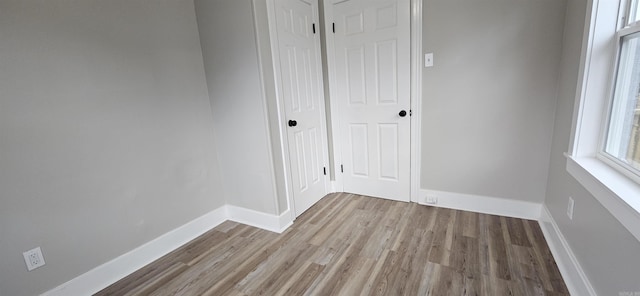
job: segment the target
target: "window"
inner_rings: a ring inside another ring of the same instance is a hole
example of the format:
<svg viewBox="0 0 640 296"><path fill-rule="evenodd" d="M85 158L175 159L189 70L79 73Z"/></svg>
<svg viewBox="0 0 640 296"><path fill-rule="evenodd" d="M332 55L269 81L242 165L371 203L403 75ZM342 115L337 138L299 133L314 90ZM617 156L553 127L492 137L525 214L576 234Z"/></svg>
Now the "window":
<svg viewBox="0 0 640 296"><path fill-rule="evenodd" d="M634 26L627 26L616 33L620 40L620 48L616 76L615 74L613 97L604 149L606 156L614 159L619 166L637 175L640 175L640 34L639 30L640 24L634 23Z"/></svg>
<svg viewBox="0 0 640 296"><path fill-rule="evenodd" d="M619 169L636 180L640 180L640 58L640 0L630 0L627 6L623 5L620 29L615 34L618 46L616 71L613 82L613 95L608 119L607 132L605 136L602 156L613 161L613 166Z"/></svg>
<svg viewBox="0 0 640 296"><path fill-rule="evenodd" d="M587 6L587 13L580 60L570 147L567 156L566 170L617 219L628 230L640 241L640 95L640 0L589 0Z"/></svg>
<svg viewBox="0 0 640 296"><path fill-rule="evenodd" d="M631 1L630 5L629 3L629 8L627 13L626 13L628 21L627 20L626 24L630 24L636 22L640 19L640 4L639 6L640 1L635 0L637 1Z"/></svg>

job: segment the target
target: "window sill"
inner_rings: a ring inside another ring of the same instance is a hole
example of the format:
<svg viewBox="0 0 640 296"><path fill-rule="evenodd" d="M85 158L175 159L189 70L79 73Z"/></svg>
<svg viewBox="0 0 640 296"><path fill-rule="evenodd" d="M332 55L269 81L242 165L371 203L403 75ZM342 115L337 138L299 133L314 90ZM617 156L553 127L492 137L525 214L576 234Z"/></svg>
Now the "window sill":
<svg viewBox="0 0 640 296"><path fill-rule="evenodd" d="M640 241L640 185L594 157L575 157L565 154L567 158L566 170L599 201L627 230L631 232L638 241Z"/></svg>

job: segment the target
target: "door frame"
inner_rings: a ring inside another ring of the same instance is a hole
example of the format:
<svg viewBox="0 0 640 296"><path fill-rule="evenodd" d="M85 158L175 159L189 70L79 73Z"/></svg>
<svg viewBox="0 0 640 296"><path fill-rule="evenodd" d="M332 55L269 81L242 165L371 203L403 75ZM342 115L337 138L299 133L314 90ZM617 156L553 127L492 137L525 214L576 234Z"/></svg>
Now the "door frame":
<svg viewBox="0 0 640 296"><path fill-rule="evenodd" d="M280 145L282 149L280 151L283 162L284 177L287 206L285 210L280 212L285 213L287 209L290 210L290 221L294 221L297 215L295 210L294 191L290 166L289 141L285 105L283 101L282 87L283 83L282 76L279 51L279 42L277 26L277 20L275 0L266 0L269 38L270 43L269 46L273 71L274 85L277 109L278 129ZM321 149L323 162L323 166L328 169L329 155L327 132L326 112L324 101L325 99L323 87L318 87L317 93L322 103L320 104L321 120ZM318 37L315 41L318 51L315 58L318 66L318 73L316 73L319 80L319 86L324 85L322 70L320 38L319 30L317 33ZM319 15L320 4L318 0L303 0L307 2L316 2L317 8L314 12L314 18L318 20L316 27L320 26ZM330 193L330 181L329 174L323 175L324 181L324 194ZM260 74L264 73L265 69L262 69ZM261 68L263 67L262 62L260 62Z"/></svg>
<svg viewBox="0 0 640 296"><path fill-rule="evenodd" d="M423 8L422 0L410 0L410 92L411 119L410 126L410 202L419 202L421 154L421 115L423 58L422 54L423 48L422 42ZM328 79L331 117L331 128L333 132L333 143L332 147L334 158L333 168L335 172L335 181L331 181L333 190L340 192L344 190L344 182L340 167L342 163L342 140L340 136L336 136L336 132L340 131L340 110L336 107L337 103L336 75L335 68L335 53L332 49L335 45L335 36L331 33L334 20L332 4L344 0L323 0L325 34Z"/></svg>

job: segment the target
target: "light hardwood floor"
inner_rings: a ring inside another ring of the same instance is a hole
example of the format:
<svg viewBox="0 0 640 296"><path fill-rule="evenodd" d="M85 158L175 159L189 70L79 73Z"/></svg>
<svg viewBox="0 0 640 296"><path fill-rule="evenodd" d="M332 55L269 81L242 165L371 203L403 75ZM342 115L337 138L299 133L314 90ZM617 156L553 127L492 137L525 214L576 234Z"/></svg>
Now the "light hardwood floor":
<svg viewBox="0 0 640 296"><path fill-rule="evenodd" d="M103 290L95 295L563 295L569 295L537 222L419 205L342 193L327 196L298 218L288 230L279 234L228 221L182 247Z"/></svg>

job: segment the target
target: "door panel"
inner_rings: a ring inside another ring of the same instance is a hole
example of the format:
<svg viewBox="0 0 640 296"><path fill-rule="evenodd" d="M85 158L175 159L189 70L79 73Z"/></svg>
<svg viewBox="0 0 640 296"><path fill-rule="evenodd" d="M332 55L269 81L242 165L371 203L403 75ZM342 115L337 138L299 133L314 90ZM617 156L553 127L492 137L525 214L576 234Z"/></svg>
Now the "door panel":
<svg viewBox="0 0 640 296"><path fill-rule="evenodd" d="M397 80L396 45L396 40L390 40L392 41L378 42L375 46L375 69L376 73L375 75L376 97L379 104L398 104Z"/></svg>
<svg viewBox="0 0 640 296"><path fill-rule="evenodd" d="M326 151L323 139L324 135L322 127L324 123L322 83L319 66L319 40L318 34L313 34L312 27L313 21L317 15L317 1L289 0L275 0L282 81L282 92L286 121L296 121L295 125L287 126L287 131L290 165L290 171L293 190L294 212L297 217L314 204L326 194L325 189L326 178L323 173Z"/></svg>
<svg viewBox="0 0 640 296"><path fill-rule="evenodd" d="M343 177L344 191L349 192L404 201L409 201L410 197L410 63L410 11L409 0L346 0L331 4L335 23L334 45L335 73L336 104L339 114L344 172ZM403 117L399 115L400 110L405 110L407 115Z"/></svg>
<svg viewBox="0 0 640 296"><path fill-rule="evenodd" d="M364 177L369 177L369 165L368 142L368 128L367 124L350 124L350 146L352 147L351 151L352 165L352 174Z"/></svg>
<svg viewBox="0 0 640 296"><path fill-rule="evenodd" d="M358 48L346 49L346 58L348 67L346 70L348 79L343 82L347 84L348 90L348 98L350 104L366 104L365 63L364 47L356 47Z"/></svg>
<svg viewBox="0 0 640 296"><path fill-rule="evenodd" d="M298 182L297 189L301 192L305 192L308 187L307 171L306 164L306 152L305 154L306 146L304 140L305 136L303 131L295 131L294 133L295 149L291 151L292 155L295 160L296 168L294 176L297 176Z"/></svg>
<svg viewBox="0 0 640 296"><path fill-rule="evenodd" d="M380 152L380 156L378 157L379 165L379 178L388 180L397 181L399 176L398 167L399 158L398 151L399 140L398 129L398 124L378 124L378 149Z"/></svg>

